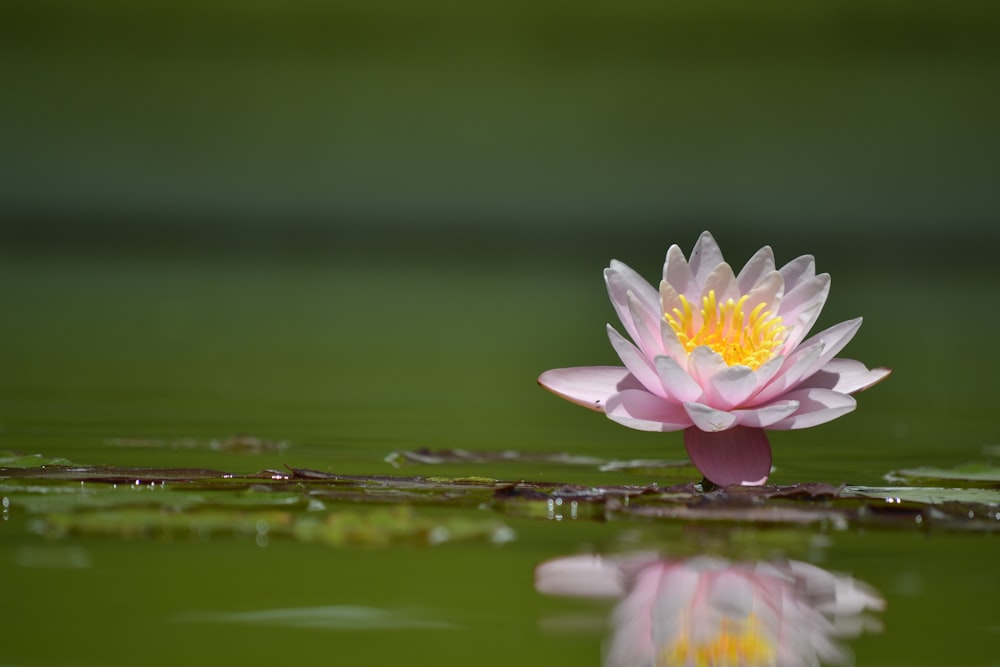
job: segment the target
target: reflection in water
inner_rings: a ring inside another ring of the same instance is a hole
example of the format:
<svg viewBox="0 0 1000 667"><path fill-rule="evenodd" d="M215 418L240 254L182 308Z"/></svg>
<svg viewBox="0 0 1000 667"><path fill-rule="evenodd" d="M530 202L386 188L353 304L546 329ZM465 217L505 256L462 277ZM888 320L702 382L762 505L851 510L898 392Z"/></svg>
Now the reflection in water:
<svg viewBox="0 0 1000 667"><path fill-rule="evenodd" d="M884 601L874 590L848 576L834 574L799 561L758 562L733 562L707 555L668 561L648 553L619 558L605 558L590 555L560 558L541 564L536 571L536 588L544 594L622 599L612 615L613 632L604 667L679 667L754 666L797 667L850 661L850 655L836 639L854 636L879 626L862 612L884 609Z"/></svg>

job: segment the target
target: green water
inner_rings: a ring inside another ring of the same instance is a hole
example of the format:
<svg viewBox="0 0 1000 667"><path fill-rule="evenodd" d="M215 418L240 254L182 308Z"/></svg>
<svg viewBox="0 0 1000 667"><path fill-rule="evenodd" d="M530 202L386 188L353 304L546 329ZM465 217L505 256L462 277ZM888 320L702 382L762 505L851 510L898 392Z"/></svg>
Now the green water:
<svg viewBox="0 0 1000 667"><path fill-rule="evenodd" d="M601 328L612 317L597 267L581 261L405 259L360 255L352 259L179 259L75 254L8 255L0 264L0 310L4 317L0 363L0 449L64 458L81 465L214 469L240 474L289 467L352 475L432 475L604 485L696 482L691 472L601 471L597 467L518 461L393 468L384 458L393 451L453 448L587 455L608 459L684 459L679 435L636 433L559 400L535 386L536 374L550 367L616 362ZM0 524L0 626L3 630L0 665L249 664L321 660L332 664L521 665L599 664L610 603L552 598L533 590L534 567L562 555L654 545L666 554L690 554L710 541L738 560L779 553L862 579L884 595L888 609L877 616L885 628L849 642L859 665L1000 665L997 559L1000 547L991 532L928 529L919 525L778 527L708 526L668 520L557 520L468 507L416 507L421 517L500 521L512 530L513 542L453 541L433 546L410 541L340 547L239 533L142 538L40 535L36 517L13 501ZM857 413L812 430L774 434L775 485L811 481L881 486L892 469L994 462L997 360L978 351L1000 322L992 303L995 286L974 270L925 271L916 263L896 273L870 267L834 275L834 288L820 327L862 313L866 324L844 355L896 369L890 380L860 396ZM290 444L283 449L244 454L205 445L241 433Z"/></svg>

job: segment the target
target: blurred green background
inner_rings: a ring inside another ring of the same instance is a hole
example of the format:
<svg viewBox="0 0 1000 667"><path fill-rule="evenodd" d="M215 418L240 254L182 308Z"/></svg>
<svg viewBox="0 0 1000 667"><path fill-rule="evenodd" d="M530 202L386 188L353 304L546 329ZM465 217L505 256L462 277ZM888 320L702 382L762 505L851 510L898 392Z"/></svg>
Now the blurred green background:
<svg viewBox="0 0 1000 667"><path fill-rule="evenodd" d="M487 251L537 249L545 256L596 244L603 252L688 241L703 227L778 244L788 235L837 241L885 260L884 242L982 249L968 234L996 246L1000 141L1000 8L972 0L914 3L885 0L827 3L558 2L233 1L173 2L10 0L0 10L0 79L2 83L0 205L5 242L111 245L280 249L292 252L441 248L470 256Z"/></svg>
<svg viewBox="0 0 1000 667"><path fill-rule="evenodd" d="M734 266L763 244L773 245L780 264L808 252L835 278L821 326L862 314L868 321L845 355L897 369L893 379L861 400L870 415L794 436L802 449L799 475L839 478L848 472L811 454L827 444L871 455L859 432L887 439L869 473L874 479L898 456L972 457L998 437L990 421L1000 361L978 350L997 328L995 255L1000 248L1000 8L982 2L703 3L597 2L64 2L6 2L0 12L0 152L0 240L4 261L6 439L63 423L71 440L94 420L93 437L230 434L259 427L260 435L357 449L377 461L391 445L609 449L645 456L661 451L662 437L625 431L545 395L532 382L546 367L617 363L601 327L613 318L599 273L614 256L655 280L668 244L690 249L701 229L712 229Z"/></svg>

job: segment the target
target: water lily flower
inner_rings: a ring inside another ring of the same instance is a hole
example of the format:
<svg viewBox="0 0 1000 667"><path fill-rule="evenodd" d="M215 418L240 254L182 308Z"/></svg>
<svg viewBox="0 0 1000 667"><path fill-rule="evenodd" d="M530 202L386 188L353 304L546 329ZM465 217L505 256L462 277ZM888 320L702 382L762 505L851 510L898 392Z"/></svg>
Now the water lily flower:
<svg viewBox="0 0 1000 667"><path fill-rule="evenodd" d="M851 395L887 377L889 368L870 369L856 360L834 358L860 328L862 318L844 321L806 339L827 298L831 282L828 274L816 274L814 258L806 254L777 269L770 246L757 251L736 275L710 233L703 232L687 260L677 244L668 250L658 291L626 264L613 260L603 275L613 304L631 342L608 324L609 340L625 367L598 366L554 369L541 374L538 383L559 396L595 410L628 427L650 431L683 431L687 453L700 472L717 486L765 484L771 469L771 451L765 430L799 429L824 423L852 411L857 403Z"/></svg>
<svg viewBox="0 0 1000 667"><path fill-rule="evenodd" d="M790 667L849 662L849 654L838 640L856 635L867 629L879 629L878 623L865 612L884 609L884 600L871 588L847 575L839 575L799 561L735 562L705 555L676 561L646 556L615 558L585 555L553 559L536 568L535 586L541 593L579 597L621 599L612 616L613 635L606 652L604 667L700 667L747 666Z"/></svg>

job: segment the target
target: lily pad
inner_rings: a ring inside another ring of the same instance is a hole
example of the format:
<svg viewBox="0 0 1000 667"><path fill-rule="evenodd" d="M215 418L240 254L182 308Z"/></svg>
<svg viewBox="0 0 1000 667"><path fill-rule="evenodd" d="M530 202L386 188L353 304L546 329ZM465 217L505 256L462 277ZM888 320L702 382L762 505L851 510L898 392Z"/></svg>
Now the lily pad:
<svg viewBox="0 0 1000 667"><path fill-rule="evenodd" d="M888 504L897 504L907 502L931 505L938 505L948 503L961 503L976 504L988 507L1000 506L1000 490L979 488L910 487L876 487L848 486L843 489L842 497L856 496L882 500Z"/></svg>
<svg viewBox="0 0 1000 667"><path fill-rule="evenodd" d="M949 469L930 467L922 467L893 471L885 475L885 479L890 482L915 484L926 483L931 484L943 481L963 482L967 485L994 488L1000 488L1000 466L977 463L970 463Z"/></svg>
<svg viewBox="0 0 1000 667"><path fill-rule="evenodd" d="M507 481L485 477L348 475L294 468L237 474L201 469L164 469L55 465L38 456L45 466L0 468L0 491L8 518L32 516L31 524L52 535L80 534L124 537L234 535L256 535L258 540L280 537L337 546L390 544L401 540L428 543L466 539L507 540L511 530L494 518L484 518L481 511L487 508L500 515L558 521L632 520L727 526L808 526L832 530L856 526L987 531L1000 531L1000 489L933 486L837 487L816 483L755 487L732 487L704 491L692 483L663 487L656 484L591 486L550 481ZM433 521L423 513L446 510ZM260 525L269 527L262 538Z"/></svg>
<svg viewBox="0 0 1000 667"><path fill-rule="evenodd" d="M227 438L219 439L201 440L194 438L182 438L169 440L144 438L114 438L107 441L108 446L124 448L189 450L201 450L222 451L249 454L255 454L269 452L282 452L290 447L290 442L270 440L246 434L239 434Z"/></svg>
<svg viewBox="0 0 1000 667"><path fill-rule="evenodd" d="M65 458L46 458L39 454L24 455L16 452L6 451L0 451L0 468L43 468L47 466L69 466L73 464Z"/></svg>

